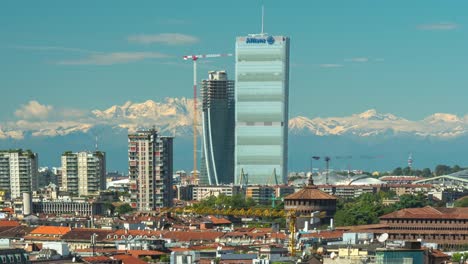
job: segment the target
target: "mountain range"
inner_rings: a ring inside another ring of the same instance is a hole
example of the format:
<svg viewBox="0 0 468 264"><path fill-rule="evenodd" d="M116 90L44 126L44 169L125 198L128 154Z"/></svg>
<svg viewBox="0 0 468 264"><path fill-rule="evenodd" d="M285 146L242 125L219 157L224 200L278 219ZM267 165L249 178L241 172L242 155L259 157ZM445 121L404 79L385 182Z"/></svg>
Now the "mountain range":
<svg viewBox="0 0 468 264"><path fill-rule="evenodd" d="M307 166L310 155L345 155L359 157L365 156L388 157L381 160L372 160L373 164L389 168L399 165L404 166L409 153L418 154L423 158L421 165L428 166L438 162L463 162L463 159L455 158L463 156L468 145L468 118L446 113L436 113L421 120L410 120L387 113L380 113L373 108L364 112L342 117L309 117L301 116L291 117L289 121L289 152L290 168L299 170ZM186 168L190 167L193 112L193 100L186 98L167 98L160 102L149 100L141 103L127 102L122 105L115 105L103 110L98 109L73 115L61 115L57 113L46 119L23 119L0 123L0 148L30 148L40 153L44 165L58 165L60 153L66 150L94 149L96 136L101 149L108 152L110 169L126 170L126 135L141 128L155 127L164 135L176 136L175 147L175 168ZM356 160L351 163L364 167L369 161ZM444 153L453 155L451 159L446 159ZM111 159L115 155L115 160Z"/></svg>

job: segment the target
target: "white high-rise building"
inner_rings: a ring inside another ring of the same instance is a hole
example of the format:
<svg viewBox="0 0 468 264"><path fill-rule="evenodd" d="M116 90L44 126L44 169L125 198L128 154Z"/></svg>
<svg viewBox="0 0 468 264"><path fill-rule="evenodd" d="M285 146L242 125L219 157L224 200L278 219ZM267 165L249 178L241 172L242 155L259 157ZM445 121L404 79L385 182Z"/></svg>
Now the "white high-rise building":
<svg viewBox="0 0 468 264"><path fill-rule="evenodd" d="M287 178L288 124L289 71L289 38L282 36L274 36L264 33L236 38L236 45L235 68L236 72L235 83L235 183L240 184L266 184L285 183Z"/></svg>
<svg viewBox="0 0 468 264"><path fill-rule="evenodd" d="M106 161L104 152L97 151L95 152L76 152L78 153L67 152L63 153L61 158L62 168L62 174L61 189L68 192L73 195L77 196L98 195L101 190L105 190L106 185L106 181L105 177L106 173Z"/></svg>
<svg viewBox="0 0 468 264"><path fill-rule="evenodd" d="M0 151L0 190L5 190L9 192L12 199L22 197L22 193L28 193L37 190L38 178L38 157L37 153L34 153L29 150L25 151L21 150L9 150L7 151Z"/></svg>

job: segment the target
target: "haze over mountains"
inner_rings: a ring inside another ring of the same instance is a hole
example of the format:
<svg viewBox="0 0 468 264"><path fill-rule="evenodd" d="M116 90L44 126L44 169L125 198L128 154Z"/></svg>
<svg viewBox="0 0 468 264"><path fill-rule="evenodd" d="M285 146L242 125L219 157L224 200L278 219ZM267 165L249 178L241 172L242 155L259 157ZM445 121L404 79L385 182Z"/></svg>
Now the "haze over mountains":
<svg viewBox="0 0 468 264"><path fill-rule="evenodd" d="M409 120L387 113L380 113L373 108L365 112L343 117L310 117L298 116L290 118L289 155L290 170L304 170L309 168L309 157L313 155L327 155L332 157L332 167L337 169L352 168L361 168L369 170L382 169L391 169L397 166L406 166L406 159L409 153L413 153L416 167L433 167L441 162L463 165L468 148L468 118L445 113L436 113L421 120ZM40 153L40 165L59 165L59 154L66 150L94 149L97 135L99 148L108 153L108 169L126 171L126 157L127 133L142 128L155 126L162 134L176 136L175 145L175 169L189 169L191 162L191 144L193 109L193 100L185 98L167 98L160 102L149 100L142 103L127 102L122 105L116 105L103 110L86 111L55 109L51 106L43 106L36 102L41 108L41 115L16 114L19 120L0 123L0 148L30 148ZM347 160L339 159L344 155L348 156ZM324 167L320 163L313 167Z"/></svg>

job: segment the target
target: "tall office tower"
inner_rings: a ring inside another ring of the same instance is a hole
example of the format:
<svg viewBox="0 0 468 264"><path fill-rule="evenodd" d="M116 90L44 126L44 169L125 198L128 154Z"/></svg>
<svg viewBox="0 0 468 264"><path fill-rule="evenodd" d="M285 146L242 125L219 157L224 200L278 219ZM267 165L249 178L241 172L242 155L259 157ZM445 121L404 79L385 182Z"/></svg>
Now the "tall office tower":
<svg viewBox="0 0 468 264"><path fill-rule="evenodd" d="M62 173L61 189L68 192L73 195L77 196L98 195L100 191L106 189L106 162L105 153L100 151L92 152L86 152L86 151L74 153L69 151L63 153L61 157Z"/></svg>
<svg viewBox="0 0 468 264"><path fill-rule="evenodd" d="M128 134L129 175L131 195L131 206L141 211L151 211L159 208L172 206L173 192L173 184L172 180L173 168L173 137L160 137L155 129L138 131L134 134Z"/></svg>
<svg viewBox="0 0 468 264"><path fill-rule="evenodd" d="M35 191L38 187L38 155L28 150L27 151L19 150L9 150L7 151L0 151L0 190L4 190L10 192L11 199L15 198L22 197L22 193Z"/></svg>
<svg viewBox="0 0 468 264"><path fill-rule="evenodd" d="M241 178L247 178L249 184L265 184L278 182L282 183L286 182L287 172L288 109L289 77L289 38L282 36L273 36L263 33L249 35L245 37L238 37L236 41L235 116L235 171L236 183L240 184L241 174L246 175Z"/></svg>
<svg viewBox="0 0 468 264"><path fill-rule="evenodd" d="M234 182L234 82L228 79L225 71L210 71L208 75L208 80L203 80L201 89L202 101L202 126L203 130L201 168L200 185L207 185L229 184Z"/></svg>

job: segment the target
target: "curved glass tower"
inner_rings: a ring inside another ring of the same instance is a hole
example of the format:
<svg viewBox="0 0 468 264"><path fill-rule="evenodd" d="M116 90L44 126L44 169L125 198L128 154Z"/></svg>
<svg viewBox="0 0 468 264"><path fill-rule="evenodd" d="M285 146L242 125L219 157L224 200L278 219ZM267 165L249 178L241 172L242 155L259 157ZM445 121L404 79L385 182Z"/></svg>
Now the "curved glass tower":
<svg viewBox="0 0 468 264"><path fill-rule="evenodd" d="M287 172L288 106L289 74L289 38L282 36L272 36L265 34L258 34L237 38L236 42L235 115L235 184L244 184L246 180L250 184L270 184L286 182ZM272 179L275 174L277 179ZM244 182L240 182L242 177Z"/></svg>
<svg viewBox="0 0 468 264"><path fill-rule="evenodd" d="M203 80L201 89L202 101L202 130L203 128L201 167L200 184L205 185L229 184L234 182L234 82L228 79L225 71L210 71L208 80Z"/></svg>

